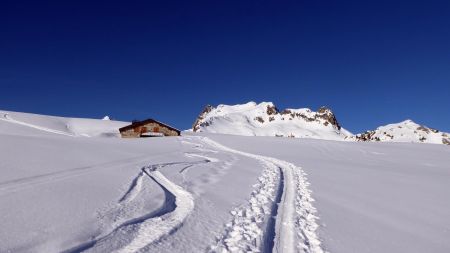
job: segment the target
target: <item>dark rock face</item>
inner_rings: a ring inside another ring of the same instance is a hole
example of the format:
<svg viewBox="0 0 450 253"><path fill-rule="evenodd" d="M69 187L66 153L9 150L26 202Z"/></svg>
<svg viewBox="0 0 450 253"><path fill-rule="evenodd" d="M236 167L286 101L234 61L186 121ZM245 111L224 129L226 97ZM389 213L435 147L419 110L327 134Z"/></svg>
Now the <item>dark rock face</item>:
<svg viewBox="0 0 450 253"><path fill-rule="evenodd" d="M446 145L450 145L450 139L443 138L442 141L442 143Z"/></svg>
<svg viewBox="0 0 450 253"><path fill-rule="evenodd" d="M267 114L270 115L275 115L279 113L279 110L274 106L267 106Z"/></svg>
<svg viewBox="0 0 450 253"><path fill-rule="evenodd" d="M334 126L336 126L340 131L341 127L332 111L329 108L325 107L320 107L318 111L318 115L315 117L321 118L325 120Z"/></svg>
<svg viewBox="0 0 450 253"><path fill-rule="evenodd" d="M284 110L279 114L283 115L290 114L292 113L290 110L286 109Z"/></svg>
<svg viewBox="0 0 450 253"><path fill-rule="evenodd" d="M263 118L259 116L254 118L256 119L255 120L259 121L260 123L264 123L265 122Z"/></svg>
<svg viewBox="0 0 450 253"><path fill-rule="evenodd" d="M431 130L427 128L422 126L420 126L416 129L422 131L423 131L427 133L431 132L429 131Z"/></svg>
<svg viewBox="0 0 450 253"><path fill-rule="evenodd" d="M267 109L267 114L270 115L278 115L276 114L285 115L290 115L289 121L293 119L291 118L300 118L308 122L319 121L317 120L321 119L325 120L324 125L327 126L330 124L337 128L338 130L342 129L336 118L334 114L329 108L325 107L323 107L319 108L318 112L313 117L309 117L301 113L295 113L290 110L286 109L280 112L279 111L275 106L271 107L272 106L268 106ZM270 118L269 119L269 121L273 121Z"/></svg>
<svg viewBox="0 0 450 253"><path fill-rule="evenodd" d="M200 126L207 126L210 124L207 122L200 123L204 118L206 114L207 114L213 110L214 108L213 106L209 105L207 105L199 115L193 125L193 131L195 132L199 130Z"/></svg>
<svg viewBox="0 0 450 253"><path fill-rule="evenodd" d="M366 131L366 132L359 134L358 133L355 137L357 141L380 141L380 138L378 137L373 137L373 136L375 133L375 131Z"/></svg>
<svg viewBox="0 0 450 253"><path fill-rule="evenodd" d="M324 106L323 106L319 108L318 113L324 114L327 113L331 113L331 110L328 108Z"/></svg>

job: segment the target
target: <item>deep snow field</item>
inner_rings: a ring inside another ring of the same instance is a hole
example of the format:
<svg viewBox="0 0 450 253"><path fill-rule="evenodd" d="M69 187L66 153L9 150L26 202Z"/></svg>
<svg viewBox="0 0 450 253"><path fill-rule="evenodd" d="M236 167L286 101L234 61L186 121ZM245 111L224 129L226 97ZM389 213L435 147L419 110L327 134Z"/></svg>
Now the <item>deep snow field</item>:
<svg viewBox="0 0 450 253"><path fill-rule="evenodd" d="M64 118L0 111L0 252L273 252L450 252L450 148L444 145L397 143L364 143L269 137L252 137L212 134L197 134L186 132L180 137L129 139L117 138L117 129L128 123L124 122Z"/></svg>

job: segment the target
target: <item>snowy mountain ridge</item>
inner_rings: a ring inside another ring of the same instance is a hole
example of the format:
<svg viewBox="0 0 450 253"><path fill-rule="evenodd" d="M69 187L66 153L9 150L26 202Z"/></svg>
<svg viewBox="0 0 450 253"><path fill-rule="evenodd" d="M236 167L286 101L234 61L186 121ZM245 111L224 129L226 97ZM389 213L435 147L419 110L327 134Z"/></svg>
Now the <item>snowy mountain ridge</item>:
<svg viewBox="0 0 450 253"><path fill-rule="evenodd" d="M332 111L325 107L321 107L316 113L308 108L279 110L272 102L263 102L258 104L254 102L236 105L220 105L216 107L208 105L199 115L193 126L193 132L202 132L219 133L252 136L271 136L286 137L309 138L335 140L343 140L347 137L353 134L341 127Z"/></svg>
<svg viewBox="0 0 450 253"><path fill-rule="evenodd" d="M411 120L406 120L402 122L378 127L377 129L354 135L342 127L336 118L335 114L327 107L320 107L316 113L308 108L278 110L276 106L271 102L263 102L258 104L254 102L250 102L245 104L231 105L226 105L222 104L215 107L209 105L204 108L194 123L192 130L195 132L204 132L251 136L270 136L285 137L308 138L332 140L361 141L369 142L373 141L390 142L403 142L426 143L443 144L450 145L450 134L443 132L415 123Z"/></svg>
<svg viewBox="0 0 450 253"><path fill-rule="evenodd" d="M383 126L381 126L374 130L366 131L366 132L349 137L349 139L360 141L371 141L394 142L405 142L426 143L443 144L450 145L450 134L431 128L418 124L409 119L398 123L390 124Z"/></svg>

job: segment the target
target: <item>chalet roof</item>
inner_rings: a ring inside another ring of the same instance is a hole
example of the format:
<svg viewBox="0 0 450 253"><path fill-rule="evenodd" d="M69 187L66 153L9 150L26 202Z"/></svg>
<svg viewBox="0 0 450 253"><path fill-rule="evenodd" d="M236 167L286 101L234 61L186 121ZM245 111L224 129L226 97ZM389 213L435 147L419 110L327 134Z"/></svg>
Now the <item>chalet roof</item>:
<svg viewBox="0 0 450 253"><path fill-rule="evenodd" d="M142 121L136 122L134 122L130 125L120 128L119 131L122 132L130 129L134 129L136 127L142 126L149 123L156 123L165 127L171 130L175 131L179 134L180 134L180 130L177 129L168 125L158 121L150 118Z"/></svg>

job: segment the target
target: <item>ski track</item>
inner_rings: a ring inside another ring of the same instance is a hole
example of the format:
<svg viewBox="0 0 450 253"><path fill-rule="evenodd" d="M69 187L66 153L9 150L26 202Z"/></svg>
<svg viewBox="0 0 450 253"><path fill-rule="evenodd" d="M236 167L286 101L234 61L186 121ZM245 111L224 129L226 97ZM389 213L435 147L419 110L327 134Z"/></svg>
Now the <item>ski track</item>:
<svg viewBox="0 0 450 253"><path fill-rule="evenodd" d="M122 166L128 166L134 164L138 161L143 160L145 156L139 156L137 157L127 158L125 159L102 163L89 166L78 167L44 174L36 175L28 177L16 179L11 180L0 183L0 196L7 194L13 193L19 191L29 189L37 186L64 180L94 172L98 170L103 170L116 168Z"/></svg>
<svg viewBox="0 0 450 253"><path fill-rule="evenodd" d="M194 209L194 200L192 194L175 184L165 177L158 169L170 166L179 165L187 165L183 170L194 165L208 163L216 160L210 157L185 153L189 157L198 157L205 160L189 162L175 162L150 165L143 167L137 177L133 179L128 189L118 201L118 206L114 212L116 216L121 216L138 196L144 187L144 178L147 176L159 185L164 191L166 195L166 200L164 204L160 209L146 215L123 222L119 224L112 224L114 228L113 231L96 239L82 244L65 251L65 253L86 252L118 252L123 253L136 252L172 233L178 229L183 223L185 219ZM120 217L114 217L114 220L121 221Z"/></svg>
<svg viewBox="0 0 450 253"><path fill-rule="evenodd" d="M73 137L76 137L77 135L70 133L62 131L52 129L35 125L20 121L14 119L9 116L9 114L4 114L3 117L0 117L0 120L25 126L37 129L43 131L52 133L62 135ZM82 135L85 136L87 135Z"/></svg>
<svg viewBox="0 0 450 253"><path fill-rule="evenodd" d="M168 180L163 174L153 168L143 168L144 173L146 174L175 196L175 203L176 207L174 211L151 219L146 220L140 224L137 235L126 247L115 252L135 252L139 250L164 236L169 234L180 226L181 226L185 218L191 213L194 208L194 203L193 196L182 188Z"/></svg>
<svg viewBox="0 0 450 253"><path fill-rule="evenodd" d="M192 153L185 153L185 156L189 157L193 158L191 157L196 157L204 159L205 161L212 162L216 162L220 161L218 159L207 156L200 154L194 153L190 152Z"/></svg>
<svg viewBox="0 0 450 253"><path fill-rule="evenodd" d="M302 169L291 163L273 158L244 152L229 148L206 137L198 137L202 142L223 151L237 154L259 160L263 165L264 169L257 183L249 201L246 205L238 207L232 211L232 221L226 224L225 233L219 238L216 245L211 246L210 252L280 252L288 253L295 252L322 253L321 243L316 233L318 226L316 222L318 218L315 214L317 210L312 206L313 199L307 183L306 176ZM270 219L276 219L274 228ZM278 195L282 191L280 200Z"/></svg>

